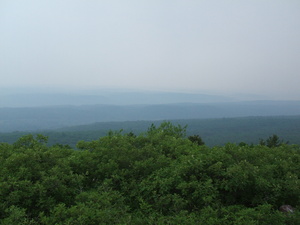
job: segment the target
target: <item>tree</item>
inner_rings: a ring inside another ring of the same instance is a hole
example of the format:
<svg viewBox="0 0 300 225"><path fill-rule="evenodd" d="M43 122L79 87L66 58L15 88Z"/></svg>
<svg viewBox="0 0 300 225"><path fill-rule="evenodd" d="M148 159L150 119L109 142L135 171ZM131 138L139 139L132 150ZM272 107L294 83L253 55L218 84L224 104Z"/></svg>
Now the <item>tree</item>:
<svg viewBox="0 0 300 225"><path fill-rule="evenodd" d="M31 134L29 134L20 138L14 143L14 147L17 149L22 148L31 148L33 149L43 147L47 144L48 138L48 137L41 134L38 134L35 136Z"/></svg>
<svg viewBox="0 0 300 225"><path fill-rule="evenodd" d="M273 136L267 137L269 138L265 140L261 139L260 138L259 144L265 146L270 147L268 148L278 147L282 145L283 144L288 144L288 140L287 142L283 142L285 141L279 139L279 137L275 134L271 135Z"/></svg>
<svg viewBox="0 0 300 225"><path fill-rule="evenodd" d="M189 136L188 139L192 142L200 146L203 145L205 145L205 143L199 135L191 135L193 136Z"/></svg>

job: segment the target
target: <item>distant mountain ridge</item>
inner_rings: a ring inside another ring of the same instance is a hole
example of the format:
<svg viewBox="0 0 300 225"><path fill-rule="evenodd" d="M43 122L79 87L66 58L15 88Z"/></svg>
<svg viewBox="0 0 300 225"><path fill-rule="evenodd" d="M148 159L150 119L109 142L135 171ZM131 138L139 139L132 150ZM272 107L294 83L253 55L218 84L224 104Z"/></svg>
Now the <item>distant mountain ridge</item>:
<svg viewBox="0 0 300 225"><path fill-rule="evenodd" d="M199 103L222 102L234 101L229 97L213 95L202 94L167 92L100 92L98 93L85 93L87 94L79 93L30 93L8 94L0 94L0 107L33 107L46 106L69 105L90 105L101 104L120 105L145 104L169 104L186 102L189 103Z"/></svg>
<svg viewBox="0 0 300 225"><path fill-rule="evenodd" d="M254 101L252 102L211 103L199 103L195 104L191 103L178 104L132 105L95 105L73 106L30 107L10 108L0 108L0 132L23 131L31 131L62 128L68 126L82 125L97 122L126 121L151 120L164 120L187 119L222 118L253 116L270 116L293 115L300 115L300 101Z"/></svg>

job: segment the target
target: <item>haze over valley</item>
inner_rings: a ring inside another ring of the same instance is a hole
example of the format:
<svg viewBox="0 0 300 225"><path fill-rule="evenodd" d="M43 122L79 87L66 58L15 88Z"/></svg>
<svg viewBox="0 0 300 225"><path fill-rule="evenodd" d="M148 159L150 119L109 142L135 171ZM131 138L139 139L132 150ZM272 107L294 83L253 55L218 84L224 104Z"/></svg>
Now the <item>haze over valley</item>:
<svg viewBox="0 0 300 225"><path fill-rule="evenodd" d="M143 121L247 117L252 116L293 116L300 115L300 61L300 3L296 1L234 1L229 3L218 0L208 1L125 1L57 1L11 1L5 0L0 3L0 132L40 131L98 122Z"/></svg>
<svg viewBox="0 0 300 225"><path fill-rule="evenodd" d="M300 1L268 1L252 0L227 2L219 0L205 1L135 1L74 1L68 0L38 1L34 0L20 1L1 0L0 5L0 107L37 106L69 104L142 104L177 103L166 94L162 96L150 96L144 91L170 93L189 93L185 96L177 96L179 102L197 102L237 100L300 100L300 61ZM122 90L133 90L137 93L132 96L128 93L122 96L118 96ZM213 95L204 100L190 93L205 95ZM114 90L116 94L103 95L103 90Z"/></svg>

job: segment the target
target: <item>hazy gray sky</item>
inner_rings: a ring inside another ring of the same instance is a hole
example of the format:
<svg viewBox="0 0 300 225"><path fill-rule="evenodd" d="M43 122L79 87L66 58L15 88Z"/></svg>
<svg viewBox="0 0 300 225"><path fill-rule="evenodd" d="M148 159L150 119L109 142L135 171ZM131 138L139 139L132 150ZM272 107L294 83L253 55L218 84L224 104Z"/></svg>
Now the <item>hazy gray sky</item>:
<svg viewBox="0 0 300 225"><path fill-rule="evenodd" d="M24 86L90 88L100 87L135 88L154 90L193 91L220 93L252 93L300 100L300 0L146 0L0 0L0 87Z"/></svg>

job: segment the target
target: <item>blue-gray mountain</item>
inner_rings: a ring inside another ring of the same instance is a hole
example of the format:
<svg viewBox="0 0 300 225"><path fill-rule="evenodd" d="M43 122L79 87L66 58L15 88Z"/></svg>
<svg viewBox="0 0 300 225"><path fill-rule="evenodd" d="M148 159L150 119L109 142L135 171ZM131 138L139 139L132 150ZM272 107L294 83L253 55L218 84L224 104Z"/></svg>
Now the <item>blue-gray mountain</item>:
<svg viewBox="0 0 300 225"><path fill-rule="evenodd" d="M292 115L300 115L300 101L255 101L251 102L214 103L191 104L193 103L177 104L136 105L96 105L74 106L29 107L17 108L0 108L0 132L23 131L31 131L60 128L68 126L80 125L98 122L121 121L157 120L192 119L217 118L225 118L251 116L269 116Z"/></svg>

